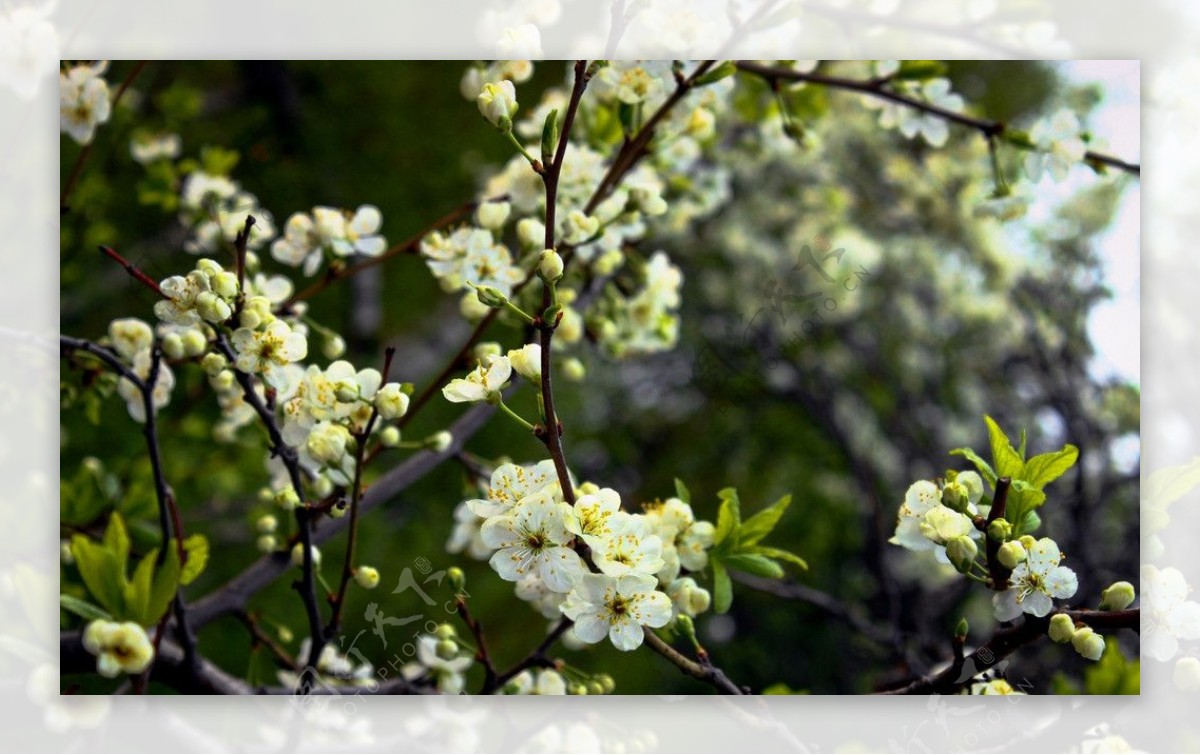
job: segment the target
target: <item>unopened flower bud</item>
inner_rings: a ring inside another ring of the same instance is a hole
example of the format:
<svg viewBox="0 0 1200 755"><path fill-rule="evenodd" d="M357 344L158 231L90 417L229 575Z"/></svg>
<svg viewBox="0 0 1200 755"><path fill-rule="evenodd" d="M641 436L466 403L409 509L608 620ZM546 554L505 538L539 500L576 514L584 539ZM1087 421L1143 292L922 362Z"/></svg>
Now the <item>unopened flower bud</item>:
<svg viewBox="0 0 1200 755"><path fill-rule="evenodd" d="M333 482L327 477L321 476L316 479L312 484L313 493L318 498L326 498L333 492L334 486Z"/></svg>
<svg viewBox="0 0 1200 755"><path fill-rule="evenodd" d="M238 286L237 277L235 273L227 271L222 271L211 277L211 284L214 292L219 296L227 300L232 300L238 295Z"/></svg>
<svg viewBox="0 0 1200 755"><path fill-rule="evenodd" d="M551 282L555 282L562 278L564 271L564 263L562 258L554 249L547 249L542 252L538 268L538 274L544 281Z"/></svg>
<svg viewBox="0 0 1200 755"><path fill-rule="evenodd" d="M228 361L222 354L214 353L210 353L205 355L201 361L201 365L205 372L211 377L219 373L227 367Z"/></svg>
<svg viewBox="0 0 1200 755"><path fill-rule="evenodd" d="M424 442L425 446L434 451L440 453L445 451L449 448L453 441L453 435L447 431L440 431L427 437Z"/></svg>
<svg viewBox="0 0 1200 755"><path fill-rule="evenodd" d="M195 303L198 314L206 321L212 323L218 323L223 322L231 316L232 310L229 304L212 291L205 291L196 296Z"/></svg>
<svg viewBox="0 0 1200 755"><path fill-rule="evenodd" d="M978 552L978 548L973 539L965 535L960 535L949 540L946 545L946 553L949 560L960 573L967 573Z"/></svg>
<svg viewBox="0 0 1200 755"><path fill-rule="evenodd" d="M1076 631L1071 639L1072 646L1080 655L1089 660L1098 661L1103 655L1106 644L1103 636L1097 633L1091 628L1085 626Z"/></svg>
<svg viewBox="0 0 1200 755"><path fill-rule="evenodd" d="M262 515L256 522L256 528L258 532L265 534L273 533L277 528L278 523L276 517L272 515Z"/></svg>
<svg viewBox="0 0 1200 755"><path fill-rule="evenodd" d="M568 685L567 693L570 695L576 695L583 696L588 694L587 686L581 683L578 682Z"/></svg>
<svg viewBox="0 0 1200 755"><path fill-rule="evenodd" d="M612 694L615 690L615 681L611 675L605 674L600 674L594 677L594 680L598 682L602 689L602 694Z"/></svg>
<svg viewBox="0 0 1200 755"><path fill-rule="evenodd" d="M523 249L533 249L542 246L545 240L545 227L543 223L531 218L525 218L517 223L517 233L519 241Z"/></svg>
<svg viewBox="0 0 1200 755"><path fill-rule="evenodd" d="M1074 622L1069 616L1063 613L1057 613L1051 617L1048 630L1048 635L1053 642L1060 643L1065 643L1071 641L1074 635L1076 630Z"/></svg>
<svg viewBox="0 0 1200 755"><path fill-rule="evenodd" d="M960 513L967 513L968 493L965 487L955 482L949 482L943 487L941 500L944 505L951 509Z"/></svg>
<svg viewBox="0 0 1200 755"><path fill-rule="evenodd" d="M169 359L176 360L185 358L185 351L182 337L177 333L169 333L162 337L161 343L163 352Z"/></svg>
<svg viewBox="0 0 1200 755"><path fill-rule="evenodd" d="M1012 529L1011 525L1005 518L998 518L988 524L987 529L988 537L994 541L1003 543L1010 537Z"/></svg>
<svg viewBox="0 0 1200 755"><path fill-rule="evenodd" d="M496 342L484 342L476 345L472 351L472 356L476 361L485 362L492 356L499 356L504 353L502 346Z"/></svg>
<svg viewBox="0 0 1200 755"><path fill-rule="evenodd" d="M480 226L486 229L495 231L502 229L511 212L511 205L507 202L485 202L480 205L476 212L476 219Z"/></svg>
<svg viewBox="0 0 1200 755"><path fill-rule="evenodd" d="M477 104L482 115L494 126L503 131L511 130L512 118L518 110L515 88L511 81L503 80L498 82L485 84L476 99Z"/></svg>
<svg viewBox="0 0 1200 755"><path fill-rule="evenodd" d="M458 653L458 646L456 642L452 640L442 640L437 643L435 651L437 656L444 660L450 660L456 657Z"/></svg>
<svg viewBox="0 0 1200 755"><path fill-rule="evenodd" d="M189 329L181 335L182 344L185 356L190 357L198 356L206 350L208 346L208 342L203 332L196 329Z"/></svg>
<svg viewBox="0 0 1200 755"><path fill-rule="evenodd" d="M339 500L329 508L328 513L331 518L338 519L343 518L348 512L348 508L345 502Z"/></svg>
<svg viewBox="0 0 1200 755"><path fill-rule="evenodd" d="M561 368L561 373L565 379L575 382L583 380L586 375L586 368L578 358L572 357L563 361Z"/></svg>
<svg viewBox="0 0 1200 755"><path fill-rule="evenodd" d="M298 493L290 486L276 492L274 497L276 505L280 508L287 511L294 510L300 503L300 499Z"/></svg>
<svg viewBox="0 0 1200 755"><path fill-rule="evenodd" d="M256 546L259 551L263 553L271 553L275 551L277 546L277 539L275 535L271 534L263 534L258 537L256 541Z"/></svg>
<svg viewBox="0 0 1200 755"><path fill-rule="evenodd" d="M487 285L475 286L477 298L479 302L490 308L497 308L505 306L508 300L506 296L499 290L492 286Z"/></svg>
<svg viewBox="0 0 1200 755"><path fill-rule="evenodd" d="M210 384L215 391L219 393L227 392L232 389L236 381L236 379L232 371L225 368L210 378Z"/></svg>
<svg viewBox="0 0 1200 755"><path fill-rule="evenodd" d="M461 593L465 588L465 574L461 568L457 567L450 567L447 571L447 579L452 589L455 593Z"/></svg>
<svg viewBox="0 0 1200 755"><path fill-rule="evenodd" d="M1027 552L1032 550L1036 547L1037 541L1032 535L1023 535L1017 540L1024 548Z"/></svg>
<svg viewBox="0 0 1200 755"><path fill-rule="evenodd" d="M1133 603L1136 597L1135 588L1128 581L1119 581L1114 583L1102 592L1100 610L1118 611L1123 610Z"/></svg>
<svg viewBox="0 0 1200 755"><path fill-rule="evenodd" d="M343 378L337 382L335 389L335 394L338 401L345 403L357 401L361 395L361 387L356 381L350 378Z"/></svg>
<svg viewBox="0 0 1200 755"><path fill-rule="evenodd" d="M1024 562L1027 557L1027 552L1021 543L1017 541L1008 541L1000 545L997 554L998 559L1002 565L1009 569L1013 569L1020 563Z"/></svg>
<svg viewBox="0 0 1200 755"><path fill-rule="evenodd" d="M453 626L447 623L442 623L437 626L434 632L434 636L441 640L452 640L457 636L457 632Z"/></svg>
<svg viewBox="0 0 1200 755"><path fill-rule="evenodd" d="M345 353L346 347L346 342L342 337L336 334L330 334L323 340L322 351L323 355L328 359L334 360L339 358Z"/></svg>
<svg viewBox="0 0 1200 755"><path fill-rule="evenodd" d="M291 563L295 566L299 567L303 565L304 561L304 551L302 543L296 543L293 547L291 553ZM320 552L314 545L310 549L312 560L314 567L319 565L320 561Z"/></svg>
<svg viewBox="0 0 1200 755"><path fill-rule="evenodd" d="M376 588L380 581L380 576L378 570L370 566L359 566L354 571L354 580L363 588L368 590Z"/></svg>
<svg viewBox="0 0 1200 755"><path fill-rule="evenodd" d="M402 417L408 410L410 401L409 397L402 389L401 385L397 383L388 383L378 390L374 399L374 404L380 416L385 420L393 420Z"/></svg>
<svg viewBox="0 0 1200 755"><path fill-rule="evenodd" d="M380 442L384 447L393 448L399 445L402 439L401 431L396 426L389 426L382 429L379 436Z"/></svg>
<svg viewBox="0 0 1200 755"><path fill-rule="evenodd" d="M969 632L969 623L965 617L960 619L955 628L954 635L956 638L965 639Z"/></svg>

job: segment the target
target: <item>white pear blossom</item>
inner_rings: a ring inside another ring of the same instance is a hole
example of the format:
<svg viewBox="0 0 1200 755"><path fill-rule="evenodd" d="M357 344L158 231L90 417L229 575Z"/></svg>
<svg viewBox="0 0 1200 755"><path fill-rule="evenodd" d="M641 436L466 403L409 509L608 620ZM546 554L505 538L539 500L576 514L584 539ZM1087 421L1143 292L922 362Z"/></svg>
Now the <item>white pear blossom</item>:
<svg viewBox="0 0 1200 755"><path fill-rule="evenodd" d="M583 574L562 607L562 613L575 622L574 630L577 637L591 645L609 637L617 650L630 651L640 646L644 638L642 626L654 628L666 625L672 619L672 604L667 595L656 590L657 580L652 576L632 572L617 576L602 574Z"/></svg>
<svg viewBox="0 0 1200 755"><path fill-rule="evenodd" d="M295 331L283 320L275 320L262 330L240 328L233 333L232 344L236 352L236 366L240 371L252 374L261 373L266 382L276 388L282 388L286 383L286 377L281 368L291 363L303 360L307 354L307 341L302 333Z"/></svg>
<svg viewBox="0 0 1200 755"><path fill-rule="evenodd" d="M1074 165L1082 161L1088 147L1081 137L1082 127L1074 112L1063 108L1048 119L1039 120L1030 130L1029 136L1037 151L1030 152L1025 158L1025 170L1030 180L1037 183L1047 170L1056 181L1064 180Z"/></svg>
<svg viewBox="0 0 1200 755"><path fill-rule="evenodd" d="M392 420L400 418L407 413L410 401L408 394L404 391L399 383L388 383L380 388L375 394L373 402L380 415L384 420Z"/></svg>
<svg viewBox="0 0 1200 755"><path fill-rule="evenodd" d="M316 272L322 260L322 242L316 232L314 221L310 215L303 213L294 213L285 223L283 236L272 243L270 255L280 263L294 267L302 267L304 275L311 276Z"/></svg>
<svg viewBox="0 0 1200 755"><path fill-rule="evenodd" d="M480 560L489 558L493 550L484 542L481 536L481 526L484 520L474 513L469 506L470 501L462 501L456 507L453 514L455 523L445 547L448 553L460 553L465 551L473 558Z"/></svg>
<svg viewBox="0 0 1200 755"><path fill-rule="evenodd" d="M665 565L662 555L662 541L659 536L648 533L645 517L621 512L610 514L606 522L608 533L600 536L588 535L583 537L592 549L592 556L597 568L607 575L618 576L632 572L654 575Z"/></svg>
<svg viewBox="0 0 1200 755"><path fill-rule="evenodd" d="M174 133L162 133L137 136L131 141L130 148L131 157L137 162L144 165L163 160L173 160L179 156L181 148L181 139L179 135Z"/></svg>
<svg viewBox="0 0 1200 755"><path fill-rule="evenodd" d="M521 349L510 350L507 354L513 370L535 385L539 383L541 378L541 345L534 343L524 345Z"/></svg>
<svg viewBox="0 0 1200 755"><path fill-rule="evenodd" d="M117 384L117 392L126 403L131 418L140 423L144 423L147 418L143 394L135 384L126 378L120 378ZM156 380L150 388L153 407L155 411L169 404L171 393L175 385L175 378L170 366L160 361ZM153 357L150 349L144 349L137 353L131 361L131 368L136 375L144 381L148 379L151 370Z"/></svg>
<svg viewBox="0 0 1200 755"><path fill-rule="evenodd" d="M60 129L82 145L92 141L97 126L108 121L111 111L109 88L103 76L107 63L95 65L76 65L65 71L60 71Z"/></svg>
<svg viewBox="0 0 1200 755"><path fill-rule="evenodd" d="M470 373L465 377L452 380L443 389L443 395L450 402L457 403L485 401L502 391L510 377L512 370L511 361L506 357L493 356L483 361Z"/></svg>
<svg viewBox="0 0 1200 755"><path fill-rule="evenodd" d="M553 460L548 459L533 465L518 465L510 462L502 464L493 471L486 494L486 499L473 499L466 502L468 508L477 516L485 519L497 515L510 513L514 506L523 499L548 489L555 498L561 498L561 489ZM568 525L575 520L568 520Z"/></svg>
<svg viewBox="0 0 1200 755"><path fill-rule="evenodd" d="M492 517L486 520L481 529L481 537L489 547L498 549L489 562L503 580L516 581L528 573L536 573L550 589L559 592L567 592L584 569L583 561L568 544L573 537L566 525L571 513L569 505L557 500L547 489L521 500L511 513Z"/></svg>
<svg viewBox="0 0 1200 755"><path fill-rule="evenodd" d="M139 352L149 349L153 343L154 334L150 326L145 322L136 318L125 318L112 321L109 326L108 333L114 349L121 357L127 360L132 360Z"/></svg>
<svg viewBox="0 0 1200 755"><path fill-rule="evenodd" d="M675 614L694 617L707 610L711 603L711 596L708 590L698 586L694 579L690 577L683 577L674 580L667 586L666 593L671 599Z"/></svg>
<svg viewBox="0 0 1200 755"><path fill-rule="evenodd" d="M97 673L109 678L117 677L120 673L139 674L147 669L154 657L154 649L144 629L134 622L114 622L102 619L97 619L88 624L83 633L82 644L87 651L97 657Z"/></svg>
<svg viewBox="0 0 1200 755"><path fill-rule="evenodd" d="M1074 595L1078 586L1077 577L1071 569L1060 565L1062 554L1057 544L1051 538L1040 538L1028 551L1027 559L1014 569L1009 580L1010 588L994 596L993 601L996 618L1001 621L1013 621L1024 612L1039 617L1048 615L1053 607L1053 599L1066 599Z"/></svg>
<svg viewBox="0 0 1200 755"><path fill-rule="evenodd" d="M476 98L476 102L482 115L494 126L502 130L507 130L511 128L511 120L518 110L518 106L515 88L511 81L504 80L497 82L484 84Z"/></svg>
<svg viewBox="0 0 1200 755"><path fill-rule="evenodd" d="M573 507L574 516L569 520L568 524L574 534L601 539L612 536L611 521L613 516L619 512L621 505L619 493L610 488L604 488L591 493L578 496Z"/></svg>
<svg viewBox="0 0 1200 755"><path fill-rule="evenodd" d="M1200 640L1200 603L1188 599L1191 593L1191 589L1182 573L1174 567L1160 569L1151 565L1142 566L1141 579L1141 603L1144 619L1142 646L1146 655L1164 663L1178 655L1181 640Z"/></svg>
<svg viewBox="0 0 1200 755"><path fill-rule="evenodd" d="M922 533L921 526L927 513L941 504L941 492L933 481L921 480L910 485L905 495L905 500L900 509L895 533L889 542L914 551L932 550L936 545Z"/></svg>

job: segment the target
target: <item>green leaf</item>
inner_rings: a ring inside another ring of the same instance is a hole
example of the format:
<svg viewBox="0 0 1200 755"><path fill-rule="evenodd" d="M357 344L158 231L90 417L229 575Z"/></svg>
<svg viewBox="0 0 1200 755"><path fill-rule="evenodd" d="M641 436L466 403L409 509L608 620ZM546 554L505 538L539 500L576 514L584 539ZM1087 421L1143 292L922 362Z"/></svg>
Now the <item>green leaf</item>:
<svg viewBox="0 0 1200 755"><path fill-rule="evenodd" d="M1037 508L1044 504L1046 497L1044 492L1034 487L1024 480L1016 479L1012 483L1006 508L1006 517L1009 521L1024 524L1025 518Z"/></svg>
<svg viewBox="0 0 1200 755"><path fill-rule="evenodd" d="M1027 457L1027 435L1026 430L1022 428L1020 436L1020 444L1018 449L1018 453L1023 459Z"/></svg>
<svg viewBox="0 0 1200 755"><path fill-rule="evenodd" d="M806 570L808 569L808 565L806 561L797 555L785 550L768 546L757 545L747 552L761 555L769 558L787 562Z"/></svg>
<svg viewBox="0 0 1200 755"><path fill-rule="evenodd" d="M1042 489L1045 485L1059 478L1075 465L1078 458L1078 449L1070 444L1066 444L1060 451L1041 454L1030 459L1026 463L1021 478L1037 489Z"/></svg>
<svg viewBox="0 0 1200 755"><path fill-rule="evenodd" d="M713 559L709 560L713 570L713 605L716 613L721 614L727 613L732 603L732 582L728 573L720 559Z"/></svg>
<svg viewBox="0 0 1200 755"><path fill-rule="evenodd" d="M179 579L180 585L188 585L202 573L207 564L210 551L208 540L204 535L194 534L185 539L183 545L186 555L186 561L181 570Z"/></svg>
<svg viewBox="0 0 1200 755"><path fill-rule="evenodd" d="M754 553L736 553L723 557L721 560L724 566L758 576L771 579L781 579L784 575L784 570L779 564L763 555Z"/></svg>
<svg viewBox="0 0 1200 755"><path fill-rule="evenodd" d="M732 61L724 61L704 74L696 78L693 83L694 86L700 87L712 84L736 73L737 69L736 64Z"/></svg>
<svg viewBox="0 0 1200 755"><path fill-rule="evenodd" d="M784 496L770 506L758 512L744 521L738 529L738 542L740 547L755 545L771 532L777 524L791 502L791 494Z"/></svg>
<svg viewBox="0 0 1200 755"><path fill-rule="evenodd" d="M726 488L717 493L721 500L715 533L715 544L719 545L726 541L731 535L735 535L741 524L740 509L740 503L736 489L732 488Z"/></svg>
<svg viewBox="0 0 1200 755"><path fill-rule="evenodd" d="M952 450L950 455L957 455L965 458L974 464L982 477L990 484L994 486L997 479L997 475L989 463L982 458L973 450L969 448L961 448Z"/></svg>
<svg viewBox="0 0 1200 755"><path fill-rule="evenodd" d="M79 572L88 590L98 603L114 615L122 614L124 606L123 586L124 580L123 572L118 566L116 555L102 546L89 540L84 535L74 535L71 544L71 552Z"/></svg>
<svg viewBox="0 0 1200 755"><path fill-rule="evenodd" d="M147 603L144 625L148 626L158 622L166 612L177 592L180 580L180 565L176 548L168 544L167 554L161 567L157 569L152 582Z"/></svg>
<svg viewBox="0 0 1200 755"><path fill-rule="evenodd" d="M1035 532L1041 525L1041 520L1036 511L1030 510L1025 515L1014 533L1014 537Z"/></svg>
<svg viewBox="0 0 1200 755"><path fill-rule="evenodd" d="M998 477L1021 477L1024 464L1023 458L1012 445L1008 437L991 416L984 416L988 429L993 458L995 472Z"/></svg>
<svg viewBox="0 0 1200 755"><path fill-rule="evenodd" d="M543 164L548 165L552 162L559 137L558 110L554 109L549 113L544 122L541 139L541 153Z"/></svg>
<svg viewBox="0 0 1200 755"><path fill-rule="evenodd" d="M106 550L110 551L115 556L119 574L123 577L126 571L130 546L130 541L124 521L120 514L113 511L103 537L103 544Z"/></svg>
<svg viewBox="0 0 1200 755"><path fill-rule="evenodd" d="M98 619L111 620L112 618L110 614L102 609L82 599L66 594L60 594L60 606L64 609L86 620L90 621Z"/></svg>
<svg viewBox="0 0 1200 755"><path fill-rule="evenodd" d="M674 482L675 484L676 495L682 502L690 505L691 501L690 493L688 489L681 479L675 478Z"/></svg>
<svg viewBox="0 0 1200 755"><path fill-rule="evenodd" d="M143 557L138 564L131 579L124 584L125 617L146 626L155 623L161 615L152 617L148 616L154 573L155 560L158 553L156 548Z"/></svg>

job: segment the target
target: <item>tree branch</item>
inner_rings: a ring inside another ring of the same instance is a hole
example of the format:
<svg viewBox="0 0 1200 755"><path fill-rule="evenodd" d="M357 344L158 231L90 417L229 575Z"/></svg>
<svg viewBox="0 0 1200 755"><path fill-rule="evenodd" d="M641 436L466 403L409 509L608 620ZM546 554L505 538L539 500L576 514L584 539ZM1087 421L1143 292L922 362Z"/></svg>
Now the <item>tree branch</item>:
<svg viewBox="0 0 1200 755"><path fill-rule="evenodd" d="M758 76L768 82L797 81L864 94L905 106L965 127L973 128L986 137L999 137L1008 129L1008 125L999 121L969 116L885 88L886 80L882 79L859 80L814 73L806 73L786 68L770 66L750 61L738 61L738 70ZM1140 165L1127 162L1113 156L1088 150L1084 156L1084 161L1094 166L1102 165L1140 176Z"/></svg>

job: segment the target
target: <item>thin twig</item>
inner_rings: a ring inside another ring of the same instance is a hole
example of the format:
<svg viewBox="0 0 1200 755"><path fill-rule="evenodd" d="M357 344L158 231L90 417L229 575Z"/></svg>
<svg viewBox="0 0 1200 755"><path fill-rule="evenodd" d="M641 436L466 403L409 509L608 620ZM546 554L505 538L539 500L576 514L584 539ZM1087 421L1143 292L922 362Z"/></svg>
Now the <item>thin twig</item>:
<svg viewBox="0 0 1200 755"><path fill-rule="evenodd" d="M722 693L734 695L743 695L748 693L732 681L724 672L709 661L702 663L690 659L672 647L660 638L648 627L643 627L645 643L649 648L670 662L686 674L711 685Z"/></svg>
<svg viewBox="0 0 1200 755"><path fill-rule="evenodd" d="M472 616L464 596L458 595L456 599L456 612L471 632L476 644L476 659L484 668L485 676L482 690L484 694L492 692L496 687L497 672L488 652L485 634L479 621Z"/></svg>

